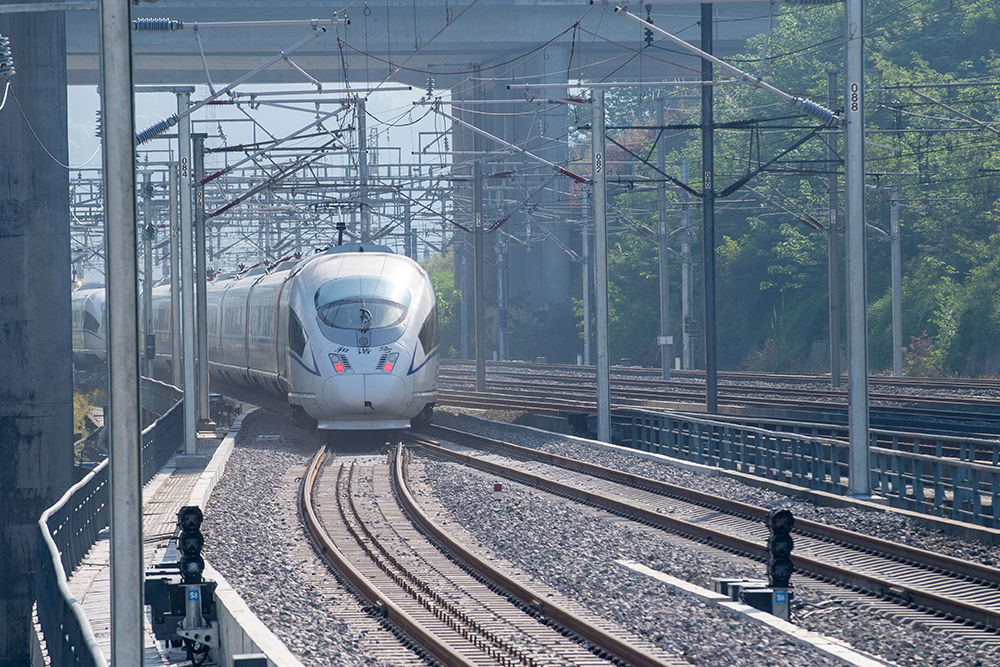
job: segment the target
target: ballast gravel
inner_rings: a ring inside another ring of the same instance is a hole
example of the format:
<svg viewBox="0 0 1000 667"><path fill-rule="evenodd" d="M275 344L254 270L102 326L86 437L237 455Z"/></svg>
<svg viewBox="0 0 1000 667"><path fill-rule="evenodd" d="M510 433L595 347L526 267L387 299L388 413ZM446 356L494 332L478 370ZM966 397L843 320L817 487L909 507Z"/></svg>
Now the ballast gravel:
<svg viewBox="0 0 1000 667"><path fill-rule="evenodd" d="M400 665L398 660L379 658L382 648L397 656L405 653L396 638L383 631L378 622L362 611L354 595L338 585L308 545L295 508L299 476L320 443L320 435L300 430L283 417L258 410L245 417L224 474L205 509L205 557L240 594L249 607L305 665L327 667Z"/></svg>
<svg viewBox="0 0 1000 667"><path fill-rule="evenodd" d="M565 594L581 600L594 611L628 627L694 663L708 665L825 664L826 658L791 646L771 633L759 634L693 614L691 602L677 603L682 596L615 563L616 559L630 559L709 589L712 576L765 577L763 564L727 555L716 556L617 519L604 518L513 484L505 484L505 495L499 503L483 490L494 480L489 476L451 464L430 463L426 474L430 487L449 516L500 557ZM710 492L718 496L766 507L788 507L797 516L847 527L860 532L908 542L955 556L997 564L994 547L946 536L891 513L820 507L733 480L691 471L621 453L611 452L549 434L474 419L438 408L433 423L613 467ZM832 598L826 593L800 586L795 591L793 621L807 629L841 639L858 649L899 665L1000 665L1000 650L879 615L866 606ZM511 414L489 414L491 418L511 419Z"/></svg>
<svg viewBox="0 0 1000 667"><path fill-rule="evenodd" d="M712 576L763 576L762 564L728 555L718 555L675 538L506 483L502 502L497 503L489 492L495 479L450 464L424 463L427 486L448 514L440 520L458 523L490 550L528 575L581 602L594 611L698 665L835 665L826 657L759 626L743 622L615 563L626 558L708 588ZM331 583L325 567L305 544L294 502L299 474L320 442L318 434L301 431L282 417L259 411L247 416L224 475L205 510L206 558L225 576L253 610L306 665L399 665L378 648L392 638L360 608L352 593ZM696 473L625 454L608 452L560 437L473 419L438 409L433 422L624 469L766 507L789 506L795 514L898 540L902 539L961 557L997 563L990 547L941 535L888 513L822 508L723 478ZM1000 665L1000 651L877 615L864 605L842 602L819 591L797 587L792 620L805 628L835 637L888 662L901 665ZM515 414L489 415L494 418L513 419Z"/></svg>

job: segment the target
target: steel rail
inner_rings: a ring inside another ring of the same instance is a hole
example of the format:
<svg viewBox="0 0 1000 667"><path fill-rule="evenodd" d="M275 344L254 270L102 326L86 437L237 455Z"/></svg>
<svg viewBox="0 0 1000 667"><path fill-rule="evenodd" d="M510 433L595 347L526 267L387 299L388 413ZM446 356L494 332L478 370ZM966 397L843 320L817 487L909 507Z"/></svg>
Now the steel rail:
<svg viewBox="0 0 1000 667"><path fill-rule="evenodd" d="M870 375L870 382L877 384L918 388L936 388L981 391L1000 391L1000 381L993 379L962 378L900 377ZM798 382L815 383L830 383L830 374L784 374L729 370L719 372L720 379L781 383L785 384ZM541 363L517 361L490 361L489 366L493 371L513 370L540 370L579 373L583 371L593 372L592 367L572 364ZM634 375L647 375L658 378L658 369L638 366L615 366L612 371ZM672 374L681 377L696 380L703 380L704 370L674 370ZM442 365L444 370L457 369L469 364L462 360L445 360Z"/></svg>
<svg viewBox="0 0 1000 667"><path fill-rule="evenodd" d="M710 545L764 561L768 555L766 545L633 505L614 498L568 485L549 479L445 448L430 440L414 436L413 440L433 454L549 492L691 538ZM828 562L803 555L796 555L794 562L798 571L880 597L942 613L995 630L1000 630L1000 610L953 599L923 588L897 581L888 581Z"/></svg>
<svg viewBox="0 0 1000 667"><path fill-rule="evenodd" d="M447 665L473 666L471 662L459 654L382 593L365 578L336 546L325 531L314 511L312 503L312 491L321 465L326 455L326 446L321 446L313 457L300 485L299 504L308 534L321 555L357 590L360 595L379 608L383 615L417 644Z"/></svg>
<svg viewBox="0 0 1000 667"><path fill-rule="evenodd" d="M592 625L528 587L494 568L450 536L428 516L416 502L405 483L406 476L403 467L403 448L398 445L393 470L393 480L396 485L396 490L408 513L422 529L448 551L459 556L462 562L490 583L504 591L524 605L538 611L547 618L578 635L594 645L630 665L645 666L661 666L663 662L640 648L632 645Z"/></svg>
<svg viewBox="0 0 1000 667"><path fill-rule="evenodd" d="M917 404L950 407L957 405L971 405L985 409L995 410L1000 409L1000 400L993 398L962 396L905 395L890 393L873 393L870 400L911 405ZM846 401L845 391L825 389L814 389L804 390L800 387L782 386L777 384L749 386L733 384L719 387L732 399L749 400L755 395L763 393L796 396L805 393L811 398L826 400L831 398L838 401ZM648 378L622 377L613 378L614 387L636 397L652 393L657 396L663 396L663 390L683 391L693 396L705 394L700 384L674 380L668 381L652 377ZM590 391L591 373L580 375L581 367L569 367L577 370L575 375L546 375L545 379L556 384L560 382L572 382L574 391ZM514 370L506 371L491 369L491 375L508 378L499 383L532 382L538 377L527 376ZM467 385L464 368L442 368L442 378ZM781 382L766 376L755 378L747 376L744 381ZM984 390L1000 391L1000 384L994 387L979 386ZM549 370L551 366L543 366L535 370ZM647 369L636 369L637 373ZM631 369L622 372L633 373ZM587 384L581 387L581 381Z"/></svg>
<svg viewBox="0 0 1000 667"><path fill-rule="evenodd" d="M421 432L446 438L461 438L464 443L474 442L501 449L554 466L608 480L668 497L680 499L739 516L764 522L768 515L767 509L623 471L469 433L440 426L422 427ZM889 541L830 525L796 517L795 532L929 568L949 570L962 577L972 578L1000 588L1000 568L964 560L899 543Z"/></svg>

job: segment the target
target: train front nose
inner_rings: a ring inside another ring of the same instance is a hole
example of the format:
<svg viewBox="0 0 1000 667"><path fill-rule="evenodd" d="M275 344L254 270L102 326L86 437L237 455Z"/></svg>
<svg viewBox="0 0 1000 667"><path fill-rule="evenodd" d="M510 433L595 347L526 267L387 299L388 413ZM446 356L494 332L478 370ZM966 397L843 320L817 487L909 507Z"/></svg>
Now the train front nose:
<svg viewBox="0 0 1000 667"><path fill-rule="evenodd" d="M405 386L402 380L389 374L347 374L330 377L325 383L323 389L323 400L334 414L343 414L349 418L356 417L372 416L376 413L391 417L401 415L409 402Z"/></svg>

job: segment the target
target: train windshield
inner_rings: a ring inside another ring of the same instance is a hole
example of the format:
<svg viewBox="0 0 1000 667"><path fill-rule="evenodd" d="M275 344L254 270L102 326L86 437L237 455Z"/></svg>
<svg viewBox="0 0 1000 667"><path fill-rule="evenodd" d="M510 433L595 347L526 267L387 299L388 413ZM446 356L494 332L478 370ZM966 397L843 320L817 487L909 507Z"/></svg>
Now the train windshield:
<svg viewBox="0 0 1000 667"><path fill-rule="evenodd" d="M375 276L354 276L332 280L321 286L314 295L318 316L323 323L333 328L354 330L362 332L393 327L401 323L405 317L410 303L410 293L407 286Z"/></svg>

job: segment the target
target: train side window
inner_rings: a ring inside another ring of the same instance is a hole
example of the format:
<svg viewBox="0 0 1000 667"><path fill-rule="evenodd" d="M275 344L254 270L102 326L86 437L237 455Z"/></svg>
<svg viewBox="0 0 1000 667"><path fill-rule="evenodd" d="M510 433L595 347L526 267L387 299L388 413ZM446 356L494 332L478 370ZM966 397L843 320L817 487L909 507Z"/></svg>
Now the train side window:
<svg viewBox="0 0 1000 667"><path fill-rule="evenodd" d="M100 327L100 323L94 315L89 312L85 312L84 315L83 330L93 332L95 333L99 331Z"/></svg>
<svg viewBox="0 0 1000 667"><path fill-rule="evenodd" d="M436 305L428 315L424 323L418 336L423 348L425 355L429 353L436 343Z"/></svg>
<svg viewBox="0 0 1000 667"><path fill-rule="evenodd" d="M301 358L304 353L305 348L307 341L307 337L303 327L299 319L294 310L289 309L290 316L288 322L288 344L290 349Z"/></svg>

